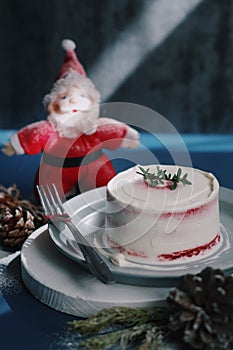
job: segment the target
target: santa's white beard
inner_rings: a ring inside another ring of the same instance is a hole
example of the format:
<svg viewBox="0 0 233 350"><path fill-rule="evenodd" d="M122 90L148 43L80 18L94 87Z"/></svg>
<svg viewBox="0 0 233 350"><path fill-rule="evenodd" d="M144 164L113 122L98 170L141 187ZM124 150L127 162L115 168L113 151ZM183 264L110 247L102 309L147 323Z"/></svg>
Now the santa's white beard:
<svg viewBox="0 0 233 350"><path fill-rule="evenodd" d="M52 111L49 115L48 118L49 121L59 133L60 137L76 138L83 134L89 135L94 133L96 131L98 124L99 110L99 106L95 106L90 109L85 111L80 111L75 114L73 112L64 114L58 114Z"/></svg>

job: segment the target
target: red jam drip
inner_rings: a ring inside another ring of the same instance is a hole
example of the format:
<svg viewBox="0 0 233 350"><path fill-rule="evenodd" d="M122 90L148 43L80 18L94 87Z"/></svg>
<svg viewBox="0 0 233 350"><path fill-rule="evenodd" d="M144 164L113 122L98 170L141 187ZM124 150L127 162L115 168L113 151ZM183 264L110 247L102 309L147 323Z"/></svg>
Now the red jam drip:
<svg viewBox="0 0 233 350"><path fill-rule="evenodd" d="M162 216L166 218L168 218L172 216L182 216L187 217L202 213L209 209L210 207L216 203L217 199L217 197L215 197L212 201L208 203L195 208L192 208L182 212L170 212L162 213Z"/></svg>
<svg viewBox="0 0 233 350"><path fill-rule="evenodd" d="M175 252L167 254L162 254L158 256L159 260L162 261L166 260L171 261L177 260L177 259L186 257L190 258L191 257L196 256L205 251L210 249L215 246L218 242L220 242L221 238L220 234L217 234L217 235L213 240L206 244L191 249L187 249L182 251ZM142 258L146 259L149 257L143 253L145 252L139 252L132 249L128 250L108 236L107 238L110 246L114 249L118 249L120 253Z"/></svg>
<svg viewBox="0 0 233 350"><path fill-rule="evenodd" d="M118 249L120 253L130 255L128 256L133 256L143 258L148 258L143 252L139 252L135 251L132 249L128 250L118 243L112 239L108 236L107 238L110 245L112 249Z"/></svg>
<svg viewBox="0 0 233 350"><path fill-rule="evenodd" d="M174 260L185 257L191 257L196 256L202 252L203 252L210 249L214 246L219 242L220 242L221 238L220 234L216 234L218 235L210 242L204 245L199 246L195 248L183 250L183 251L174 252L169 254L162 254L158 256L159 260L163 261L164 260L174 261Z"/></svg>

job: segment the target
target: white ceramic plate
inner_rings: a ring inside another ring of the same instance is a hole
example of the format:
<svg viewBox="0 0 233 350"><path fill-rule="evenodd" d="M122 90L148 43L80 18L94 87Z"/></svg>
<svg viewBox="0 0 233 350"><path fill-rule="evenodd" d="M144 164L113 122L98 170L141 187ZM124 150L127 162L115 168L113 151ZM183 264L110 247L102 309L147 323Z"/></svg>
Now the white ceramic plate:
<svg viewBox="0 0 233 350"><path fill-rule="evenodd" d="M220 269L229 274L233 273L233 191L225 188L220 188L219 201L220 199L220 214L222 237L223 237L222 244L213 253L206 256L201 256L192 261L187 260L180 263L175 262L150 266L141 266L137 264L133 264L128 267L121 267L114 264L107 258L103 256L106 262L109 266L117 282L134 285L162 287L169 287L175 285L179 277L187 273L197 273L207 266ZM106 188L103 187L98 189L92 190L71 199L65 205L67 210L70 214L81 232L89 240L90 244L97 244L98 246L102 244L102 236L105 214ZM62 224L58 231L53 225L49 225L49 231L51 239L59 250L64 254L75 261L84 268L86 268L86 264L78 247L69 230ZM107 248L105 252L110 252Z"/></svg>
<svg viewBox="0 0 233 350"><path fill-rule="evenodd" d="M47 229L47 225L41 227L30 235L24 244L21 251L21 272L23 281L27 288L37 299L55 309L75 316L88 317L93 315L105 308L110 308L118 306L139 307L151 308L157 305L161 305L161 301L166 299L169 292L169 288L159 288L135 286L117 283L108 285L101 282L95 277L86 271L78 264L73 260L60 253L51 240Z"/></svg>

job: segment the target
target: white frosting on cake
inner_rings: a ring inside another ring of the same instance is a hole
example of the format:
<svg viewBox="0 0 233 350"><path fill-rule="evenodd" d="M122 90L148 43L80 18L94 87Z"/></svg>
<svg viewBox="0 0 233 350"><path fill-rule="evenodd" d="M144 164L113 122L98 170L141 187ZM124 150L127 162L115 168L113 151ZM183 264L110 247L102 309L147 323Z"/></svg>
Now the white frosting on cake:
<svg viewBox="0 0 233 350"><path fill-rule="evenodd" d="M182 176L187 172L187 179L193 184L184 186L180 181L174 191L170 189L171 183L167 181L154 187L144 180L143 176L137 173L140 169L136 166L118 174L107 184L107 207L105 235L105 240L110 247L124 255L127 260L146 263L155 263L160 261L175 260L188 256L192 257L209 250L220 241L220 230L218 196L219 184L213 174L192 168L173 166L161 165L158 167L174 175L180 167L182 171ZM148 169L152 173L157 173L157 165L145 165L143 169Z"/></svg>

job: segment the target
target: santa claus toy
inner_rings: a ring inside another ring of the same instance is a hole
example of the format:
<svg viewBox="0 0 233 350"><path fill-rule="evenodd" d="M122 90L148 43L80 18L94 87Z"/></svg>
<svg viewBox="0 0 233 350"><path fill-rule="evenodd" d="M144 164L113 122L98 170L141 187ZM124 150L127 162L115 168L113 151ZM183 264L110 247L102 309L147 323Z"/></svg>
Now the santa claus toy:
<svg viewBox="0 0 233 350"><path fill-rule="evenodd" d="M63 40L62 44L66 52L65 58L57 79L52 88L51 92L45 96L44 101L48 114L47 119L26 126L10 137L10 142L3 147L3 152L8 155L17 154L26 154L31 155L43 152L39 169L35 178L35 184L48 184L55 183L60 195L67 195L74 188L78 189L76 193L106 185L111 178L115 175L115 171L109 159L103 152L103 148L113 150L119 147L135 148L139 141L139 135L137 131L125 124L110 118L99 118L99 111L100 95L92 82L87 76L75 53L75 43L70 40Z"/></svg>

